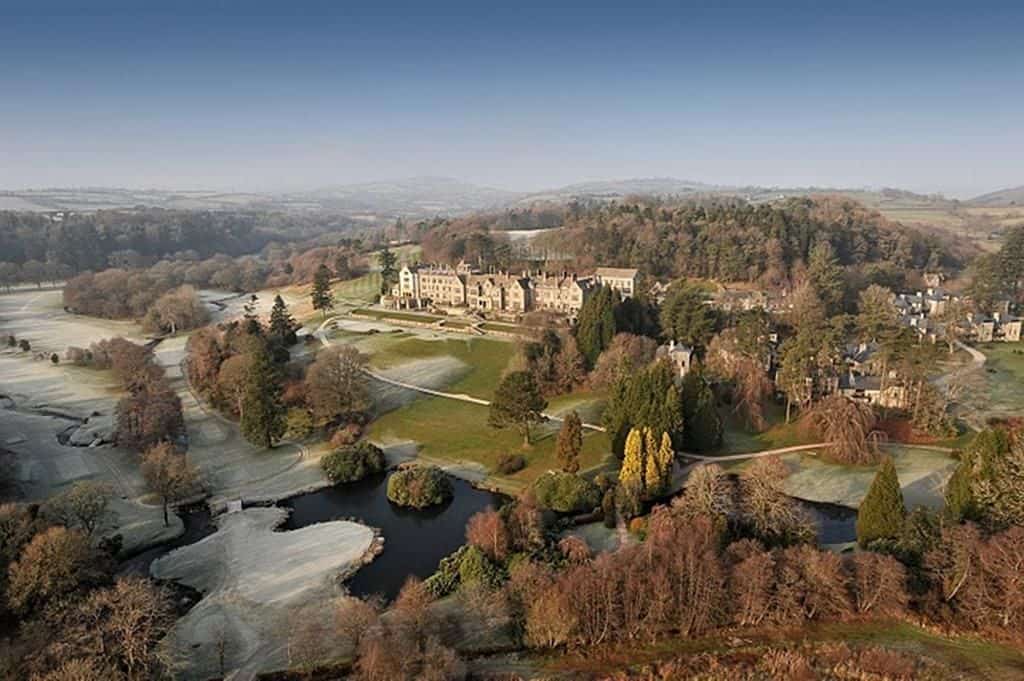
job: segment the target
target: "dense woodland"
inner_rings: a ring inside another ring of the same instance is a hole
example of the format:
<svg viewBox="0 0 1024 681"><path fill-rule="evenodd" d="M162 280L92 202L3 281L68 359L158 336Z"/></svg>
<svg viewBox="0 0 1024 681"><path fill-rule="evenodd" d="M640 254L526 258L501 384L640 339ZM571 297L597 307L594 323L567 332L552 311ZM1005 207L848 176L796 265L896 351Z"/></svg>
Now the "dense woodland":
<svg viewBox="0 0 1024 681"><path fill-rule="evenodd" d="M45 213L0 211L0 285L22 281L32 283L65 278L81 272L117 268L139 268L151 265L162 259L196 261L219 255L238 256L257 253L273 242L307 241L325 233L353 233L354 223L344 218L321 214L191 211L140 208L135 210L106 210L84 213L67 212L60 217Z"/></svg>
<svg viewBox="0 0 1024 681"><path fill-rule="evenodd" d="M130 681L168 678L173 662L157 648L188 600L147 578L118 574L123 542L119 534L100 538L101 529L115 517L110 504L115 491L107 484L88 480L77 482L42 504L0 503L0 678L46 681L69 681L103 679ZM169 506L201 491L198 471L188 463L183 453L187 445L181 401L154 360L152 350L119 338L98 342L89 348L69 348L69 359L81 364L111 369L125 393L116 405L117 422L114 438L119 446L138 455L140 471L148 487L162 503L165 526L169 521Z"/></svg>
<svg viewBox="0 0 1024 681"><path fill-rule="evenodd" d="M780 203L753 205L741 201L683 202L642 199L610 203L572 204L561 211L562 222L556 224L551 207L541 207L535 221L518 211L423 223L407 231L422 242L425 260L455 262L463 258L486 265L513 267L518 264L513 247L500 233L502 229L562 226L559 230L539 236L532 250L572 258L574 269L586 270L599 265L637 267L645 274L658 279L693 277L730 281L756 281L766 285L782 285L800 277L815 244L828 241L842 265L875 272L874 277L896 276L908 270L961 268L964 256L936 235L898 225L846 198L791 198Z"/></svg>
<svg viewBox="0 0 1024 681"><path fill-rule="evenodd" d="M781 641L806 626L829 622L876 623L910 622L950 633L979 634L999 640L1017 640L1024 620L1024 584L1020 576L1024 545L1020 514L1011 521L1000 513L1018 506L1012 497L974 508L971 520L957 504L988 487L984 473L972 472L960 492L951 491L945 512L906 509L897 484L890 498L888 466L879 470L857 524L873 524L877 534L862 538L860 550L842 555L816 546L810 518L779 488L786 471L781 461L764 458L732 478L714 464L696 468L684 492L629 525L638 542L613 552L594 555L581 538L559 534L565 525L538 510L532 495L471 517L466 530L467 544L441 562L437 572L425 581L410 579L385 618L376 601L348 602L337 611L335 628L295 628L288 645L309 655L295 660L297 667L309 669L338 647L355 650L354 679L463 679L466 671L455 651L467 627L502 627L513 632L518 646L546 655L565 650L582 658L630 659L630 651L675 640L704 640L708 637L745 637L749 631ZM882 649L855 645L730 660L707 679L952 678L940 665ZM964 454L964 464L1003 453L1019 463L1021 445L1016 431L1001 427L982 433ZM689 679L693 661L683 658L642 679ZM461 612L455 619L435 600L452 597Z"/></svg>
<svg viewBox="0 0 1024 681"><path fill-rule="evenodd" d="M95 273L85 272L70 279L64 289L64 305L73 312L114 319L148 319L147 328L153 331L170 330L170 325L160 321L168 303L180 298L188 298L183 289L193 291L191 299L195 299L194 288L209 288L236 292L253 291L269 287L312 282L317 268L326 263L339 278L347 279L365 272L365 259L358 255L360 243L344 239L339 245L305 248L295 245L273 244L264 249L260 257L235 258L219 255L203 260L175 259L162 260L149 268L111 268ZM175 325L177 329L195 328L205 323L201 315L187 315L189 322Z"/></svg>

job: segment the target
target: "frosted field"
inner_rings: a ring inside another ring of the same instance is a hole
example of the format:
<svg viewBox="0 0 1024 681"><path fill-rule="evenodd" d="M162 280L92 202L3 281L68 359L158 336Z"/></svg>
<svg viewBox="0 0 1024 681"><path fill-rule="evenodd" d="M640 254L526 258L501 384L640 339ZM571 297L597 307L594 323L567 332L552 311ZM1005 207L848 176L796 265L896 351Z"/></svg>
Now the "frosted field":
<svg viewBox="0 0 1024 681"><path fill-rule="evenodd" d="M856 467L833 464L813 456L793 454L782 457L791 472L783 487L787 494L812 501L832 503L857 508L864 498L876 472L876 467ZM886 449L893 457L906 505L909 510L920 505L935 509L942 508L945 485L958 462L947 453L911 446L891 446Z"/></svg>
<svg viewBox="0 0 1024 681"><path fill-rule="evenodd" d="M256 673L282 668L287 662L288 613L310 603L317 603L340 594L334 577L359 562L373 542L373 531L361 524L345 521L326 522L287 532L273 531L287 516L287 510L276 508L252 508L218 517L219 531L196 543L174 551L152 563L153 577L181 582L202 592L205 597L176 624L168 638L175 659L181 661L180 677L190 679L204 679L220 675L217 641L225 641L226 670L236 670L237 678L252 678Z"/></svg>
<svg viewBox="0 0 1024 681"><path fill-rule="evenodd" d="M121 533L123 550L130 553L179 536L184 530L181 520L172 514L169 527L164 527L161 507L146 502L147 490L139 473L138 455L112 446L92 447L67 446L58 443L57 434L76 427L76 421L52 415L58 413L83 416L103 410L99 417L93 416L90 421L103 420L104 437L109 437L109 418L115 404L109 388L104 385L69 379L61 368L23 358L0 356L0 392L10 397L4 403L13 406L0 409L0 447L12 453L15 490L18 498L33 501L42 501L79 481L92 480L108 483L116 496L111 505L112 517L102 530L102 534ZM89 431L88 423L78 430Z"/></svg>
<svg viewBox="0 0 1024 681"><path fill-rule="evenodd" d="M164 527L161 508L145 502L147 491L139 473L137 454L112 447L65 446L58 442L58 434L66 432L73 442L109 441L119 388L109 371L100 371L64 364L54 365L47 359L35 359L37 352L62 354L67 345L85 346L102 339L119 335L141 341L142 335L136 324L87 318L69 314L62 310L60 291L27 291L0 296L0 334L29 339L33 349L28 353L3 347L0 351L0 399L0 446L13 454L14 481L18 498L40 502L79 481L94 480L108 483L114 491L111 517L102 534L122 533L124 551L133 552L178 536L183 532L182 521L173 515L169 527Z"/></svg>
<svg viewBox="0 0 1024 681"><path fill-rule="evenodd" d="M62 292L58 290L37 291L27 290L0 295L0 333L5 339L8 334L13 334L19 339L25 338L30 341L33 353L41 352L62 354L69 345L85 347L98 340L120 336L139 343L146 340L140 326L134 322L108 320L71 314L64 311L62 304Z"/></svg>
<svg viewBox="0 0 1024 681"><path fill-rule="evenodd" d="M326 448L309 449L297 444L281 443L269 450L249 444L239 433L238 425L205 405L189 390L181 370L187 337L176 337L164 341L156 349L157 362L162 365L182 401L189 441L188 457L200 470L211 507L220 508L229 500L242 499L248 502L271 501L322 487L328 484L319 467L319 458L327 452Z"/></svg>

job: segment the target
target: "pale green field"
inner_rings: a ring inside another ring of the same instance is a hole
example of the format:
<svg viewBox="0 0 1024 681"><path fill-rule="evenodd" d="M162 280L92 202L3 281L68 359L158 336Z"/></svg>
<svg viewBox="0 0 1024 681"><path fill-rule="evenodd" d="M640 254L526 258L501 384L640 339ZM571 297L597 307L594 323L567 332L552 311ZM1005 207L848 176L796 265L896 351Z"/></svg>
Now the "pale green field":
<svg viewBox="0 0 1024 681"><path fill-rule="evenodd" d="M557 466L554 453L558 422L551 422L535 427L530 446L524 447L520 433L514 429L494 429L487 425L488 408L480 405L418 394L407 394L398 406L378 416L369 426L368 437L383 444L415 441L421 457L441 464L468 464L488 477L487 483L514 494L541 474ZM515 344L495 339L458 336L427 337L411 332L365 334L335 331L331 337L333 341L351 343L368 355L370 366L392 377L415 384L489 400L515 350ZM551 399L547 412L557 415L576 409L587 422L599 422L604 396L583 392ZM606 437L601 433L586 431L581 465L584 469L601 465L610 453ZM493 475L499 456L507 453L523 455L527 462L526 469L509 476ZM376 385L373 389L394 393L384 386Z"/></svg>
<svg viewBox="0 0 1024 681"><path fill-rule="evenodd" d="M791 473L783 485L787 494L812 501L832 503L852 507L859 507L878 469L873 466L850 466L833 463L809 453L797 453L781 456ZM885 451L893 457L907 508L911 509L919 505L934 508L942 508L945 484L958 462L949 453L913 446L891 445ZM749 460L729 468L737 472L752 464Z"/></svg>
<svg viewBox="0 0 1024 681"><path fill-rule="evenodd" d="M1024 351L1024 343L995 343L978 347L986 356L983 404L986 415L999 417L1024 415L1024 354L1016 354Z"/></svg>
<svg viewBox="0 0 1024 681"><path fill-rule="evenodd" d="M362 302L374 302L380 294L381 276L379 272L371 272L363 276L355 279L339 282L331 287L337 301Z"/></svg>

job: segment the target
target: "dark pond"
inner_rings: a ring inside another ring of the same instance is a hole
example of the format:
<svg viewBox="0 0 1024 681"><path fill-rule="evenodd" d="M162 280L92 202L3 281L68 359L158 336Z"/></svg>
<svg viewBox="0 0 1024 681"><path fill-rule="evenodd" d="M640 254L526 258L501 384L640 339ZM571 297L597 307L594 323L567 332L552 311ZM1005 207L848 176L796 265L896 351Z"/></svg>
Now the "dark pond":
<svg viewBox="0 0 1024 681"><path fill-rule="evenodd" d="M386 474L359 482L326 489L285 500L278 505L292 511L282 530L298 529L314 523L349 518L354 518L381 531L385 540L384 551L369 564L360 569L347 584L354 595L380 594L393 599L409 575L425 578L435 571L440 559L459 548L465 542L465 526L470 516L489 506L497 508L507 499L501 495L480 490L461 480L453 479L454 497L448 504L421 511L394 506L386 497Z"/></svg>
<svg viewBox="0 0 1024 681"><path fill-rule="evenodd" d="M840 505L797 499L795 500L807 511L818 528L818 541L823 544L833 544L851 542L856 541L856 523L857 513L856 509Z"/></svg>

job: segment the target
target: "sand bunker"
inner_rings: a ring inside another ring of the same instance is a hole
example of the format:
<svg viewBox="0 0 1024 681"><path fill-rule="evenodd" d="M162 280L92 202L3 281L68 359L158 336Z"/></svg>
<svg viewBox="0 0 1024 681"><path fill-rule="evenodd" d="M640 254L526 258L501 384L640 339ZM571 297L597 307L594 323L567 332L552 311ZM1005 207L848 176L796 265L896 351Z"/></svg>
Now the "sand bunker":
<svg viewBox="0 0 1024 681"><path fill-rule="evenodd" d="M182 678L199 679L220 675L218 642L224 641L226 670L241 670L240 678L286 666L287 613L305 604L334 595L338 592L336 577L360 564L375 539L371 528L348 521L326 522L287 532L274 532L274 528L285 520L288 511L277 508L254 508L218 517L219 531L197 543L175 550L154 562L151 569L154 578L174 580L199 590L205 595L198 605L177 622L169 639L176 659L182 660Z"/></svg>

